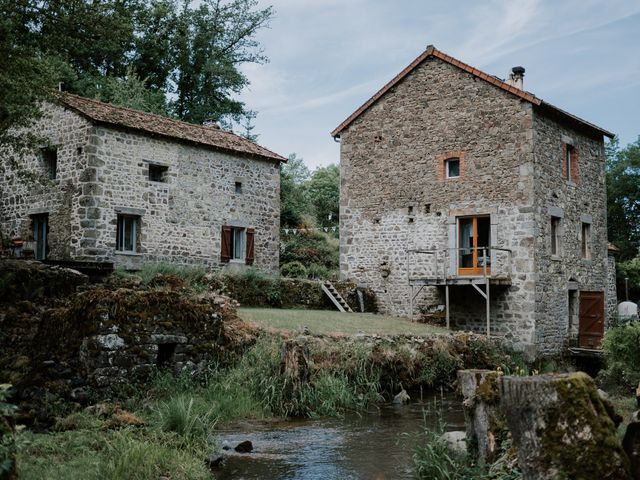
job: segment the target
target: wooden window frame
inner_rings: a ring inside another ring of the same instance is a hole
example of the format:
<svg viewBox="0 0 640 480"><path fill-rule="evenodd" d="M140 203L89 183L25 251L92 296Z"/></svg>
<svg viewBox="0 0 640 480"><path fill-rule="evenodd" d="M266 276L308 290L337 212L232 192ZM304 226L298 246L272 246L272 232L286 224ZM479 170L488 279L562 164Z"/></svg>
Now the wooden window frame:
<svg viewBox="0 0 640 480"><path fill-rule="evenodd" d="M568 183L573 184L579 183L579 159L578 150L575 145L568 143L564 143L562 153L562 175Z"/></svg>
<svg viewBox="0 0 640 480"><path fill-rule="evenodd" d="M252 265L254 261L255 228L235 226L222 225L221 238L221 263L243 263L247 265ZM240 251L239 253L235 247L237 235L242 235Z"/></svg>
<svg viewBox="0 0 640 480"><path fill-rule="evenodd" d="M587 222L581 222L581 233L580 238L581 242L581 258L584 260L592 260L592 239L591 224Z"/></svg>

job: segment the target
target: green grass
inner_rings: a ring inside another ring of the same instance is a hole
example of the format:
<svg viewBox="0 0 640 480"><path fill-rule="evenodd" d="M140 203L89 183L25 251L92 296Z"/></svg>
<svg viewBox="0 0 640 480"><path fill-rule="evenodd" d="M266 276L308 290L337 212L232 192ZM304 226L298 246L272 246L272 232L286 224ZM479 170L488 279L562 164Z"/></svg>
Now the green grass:
<svg viewBox="0 0 640 480"><path fill-rule="evenodd" d="M396 317L366 313L343 313L335 311L292 309L240 308L237 313L243 320L253 322L264 328L271 328L277 330L300 331L305 327L313 334L354 334L358 333L388 335L402 334L421 335L431 335L435 333L447 333L446 328L411 322L410 320Z"/></svg>

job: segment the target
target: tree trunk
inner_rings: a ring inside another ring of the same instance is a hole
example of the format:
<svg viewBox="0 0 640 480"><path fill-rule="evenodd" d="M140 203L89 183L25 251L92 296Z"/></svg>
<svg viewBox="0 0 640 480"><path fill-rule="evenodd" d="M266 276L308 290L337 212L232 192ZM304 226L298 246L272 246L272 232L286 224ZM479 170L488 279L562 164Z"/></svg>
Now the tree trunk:
<svg viewBox="0 0 640 480"><path fill-rule="evenodd" d="M514 444L518 451L518 464L523 473L523 480L549 480L558 478L612 480L631 480L629 461L616 435L615 425L598 393L593 380L586 374L580 372L571 374L524 377L501 377L499 384L501 404L513 437Z"/></svg>
<svg viewBox="0 0 640 480"><path fill-rule="evenodd" d="M470 456L482 463L489 463L494 460L499 452L502 442L508 433L504 419L499 409L499 400L497 382L499 376L497 372L489 370L461 370L457 372L458 383L464 399L463 403L464 407L467 441L467 449Z"/></svg>

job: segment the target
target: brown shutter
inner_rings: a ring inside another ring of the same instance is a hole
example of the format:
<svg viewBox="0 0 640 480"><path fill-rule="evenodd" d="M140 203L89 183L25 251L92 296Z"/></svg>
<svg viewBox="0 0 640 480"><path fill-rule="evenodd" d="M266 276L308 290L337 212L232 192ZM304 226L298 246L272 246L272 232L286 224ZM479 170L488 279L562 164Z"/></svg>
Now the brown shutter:
<svg viewBox="0 0 640 480"><path fill-rule="evenodd" d="M230 247L231 243L232 231L231 227L227 226L223 226L221 236L221 263L228 263L230 260Z"/></svg>
<svg viewBox="0 0 640 480"><path fill-rule="evenodd" d="M255 230L252 228L248 228L246 231L246 256L245 263L248 265L252 265L254 262L254 236Z"/></svg>

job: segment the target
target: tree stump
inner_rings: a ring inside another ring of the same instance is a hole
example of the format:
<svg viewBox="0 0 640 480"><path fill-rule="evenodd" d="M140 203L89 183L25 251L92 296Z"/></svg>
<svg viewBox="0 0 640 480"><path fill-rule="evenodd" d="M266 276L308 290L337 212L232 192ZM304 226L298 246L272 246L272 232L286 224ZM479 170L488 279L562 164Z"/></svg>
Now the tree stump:
<svg viewBox="0 0 640 480"><path fill-rule="evenodd" d="M513 437L514 444L518 450L518 463L525 480L549 480L561 478L581 480L595 479L602 480L631 480L629 461L616 435L615 425L598 393L593 380L586 373L579 373L525 377L502 377L499 382L501 404Z"/></svg>
<svg viewBox="0 0 640 480"><path fill-rule="evenodd" d="M499 408L499 395L497 383L499 376L497 372L489 370L461 370L457 372L458 383L464 399L463 403L464 409L467 440L467 450L469 455L480 463L489 463L495 459L499 453L502 441L508 434L504 418Z"/></svg>

